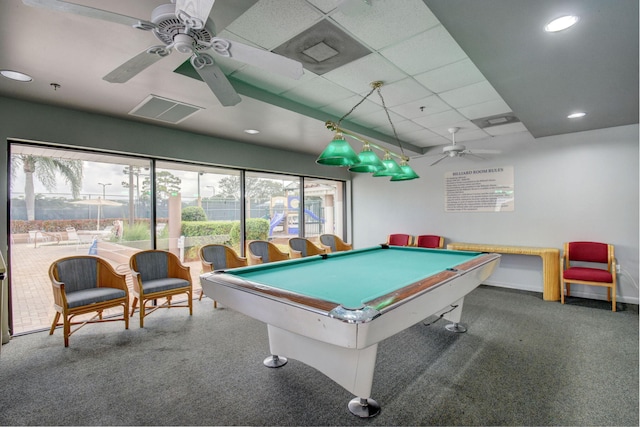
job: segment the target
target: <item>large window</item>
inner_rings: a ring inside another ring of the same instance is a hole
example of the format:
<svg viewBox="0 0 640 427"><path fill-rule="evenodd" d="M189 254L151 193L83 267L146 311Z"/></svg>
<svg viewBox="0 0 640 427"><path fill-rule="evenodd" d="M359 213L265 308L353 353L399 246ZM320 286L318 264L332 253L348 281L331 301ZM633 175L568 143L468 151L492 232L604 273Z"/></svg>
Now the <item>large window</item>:
<svg viewBox="0 0 640 427"><path fill-rule="evenodd" d="M344 182L208 166L22 143L11 143L9 147L11 163L9 185L10 202L9 247L11 326L12 335L49 328L54 315L51 286L48 276L49 265L56 259L77 254L93 254L106 258L120 273L128 275L129 257L137 251L150 248L170 250L178 255L185 264L190 266L195 290L199 288L200 261L197 252L203 244L222 243L232 247L243 256L246 240L269 239L288 252L287 240L295 235L315 239L324 232L344 235Z"/></svg>

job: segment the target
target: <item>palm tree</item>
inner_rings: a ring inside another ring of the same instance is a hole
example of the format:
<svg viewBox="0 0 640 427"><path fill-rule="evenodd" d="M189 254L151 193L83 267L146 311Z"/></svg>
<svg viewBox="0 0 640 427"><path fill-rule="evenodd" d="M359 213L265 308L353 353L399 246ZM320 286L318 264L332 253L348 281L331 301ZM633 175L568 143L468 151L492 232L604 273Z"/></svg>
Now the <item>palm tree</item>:
<svg viewBox="0 0 640 427"><path fill-rule="evenodd" d="M35 197L33 176L35 175L38 180L43 184L48 191L53 191L56 187L56 173L60 173L64 179L71 187L73 199L78 198L82 186L83 170L83 161L20 154L11 156L11 173L14 178L20 164L25 174L25 198L27 213L27 220L31 221L35 219Z"/></svg>

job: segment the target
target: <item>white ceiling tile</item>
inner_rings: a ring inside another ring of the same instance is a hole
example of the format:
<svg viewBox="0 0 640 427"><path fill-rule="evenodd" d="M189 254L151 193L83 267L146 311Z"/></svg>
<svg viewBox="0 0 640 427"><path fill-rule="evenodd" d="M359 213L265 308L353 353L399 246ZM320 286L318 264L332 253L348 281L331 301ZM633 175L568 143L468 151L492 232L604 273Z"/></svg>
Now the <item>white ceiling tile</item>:
<svg viewBox="0 0 640 427"><path fill-rule="evenodd" d="M384 1L374 0L369 8L364 9L362 13L345 15L338 10L330 17L339 25L373 49L378 50L406 39L439 24L439 22L421 0ZM385 31L389 28L393 28L393 31Z"/></svg>
<svg viewBox="0 0 640 427"><path fill-rule="evenodd" d="M345 99L351 97L353 93L320 77L308 81L305 85L298 86L282 94L284 97L311 107L316 108L330 104L340 99Z"/></svg>
<svg viewBox="0 0 640 427"><path fill-rule="evenodd" d="M502 99L496 99L494 100L472 105L465 107L458 108L459 112L469 119L475 119L512 112L510 108Z"/></svg>
<svg viewBox="0 0 640 427"><path fill-rule="evenodd" d="M355 95L345 99L341 99L324 106L319 109L321 110L339 117L341 117L345 115L361 101L363 100L363 97L359 95ZM346 121L350 121L355 117L368 115L380 110L380 106L368 100L364 100L357 108L346 117Z"/></svg>
<svg viewBox="0 0 640 427"><path fill-rule="evenodd" d="M378 80L391 83L406 78L405 74L376 52L331 71L323 74L323 78L345 87L357 93L366 94L372 89L370 83Z"/></svg>
<svg viewBox="0 0 640 427"><path fill-rule="evenodd" d="M473 122L466 120L461 120L463 121L451 122L438 126L434 126L430 128L433 132L441 135L450 139L451 141L451 133L448 129L454 128L458 128L457 132L455 137L456 141L461 140L460 135L469 133L480 129Z"/></svg>
<svg viewBox="0 0 640 427"><path fill-rule="evenodd" d="M483 130L476 128L478 127L472 128L468 126L463 126L455 135L455 139L456 143L475 140L488 138L489 136ZM449 138L451 141L451 135L452 134L448 133Z"/></svg>
<svg viewBox="0 0 640 427"><path fill-rule="evenodd" d="M292 89L309 81L319 76L310 71L304 70L303 76L297 80L286 77L278 74L265 72L264 70L256 67L245 66L233 73L233 77L238 79L251 85L275 94L279 94ZM225 72L226 70L223 66Z"/></svg>
<svg viewBox="0 0 640 427"><path fill-rule="evenodd" d="M440 99L437 95L431 95L421 99L404 104L394 106L393 110L397 113L408 119L412 119L429 115L445 111L451 109L451 107Z"/></svg>
<svg viewBox="0 0 640 427"><path fill-rule="evenodd" d="M403 135L403 140L420 147L427 147L447 144L449 141L445 138L426 129L422 130Z"/></svg>
<svg viewBox="0 0 640 427"><path fill-rule="evenodd" d="M432 95L432 93L421 85L411 78L405 78L405 79L389 84L384 83L380 90L385 103L387 107L393 107L393 106L425 98L426 97ZM377 93L370 96L372 101L382 105L382 101Z"/></svg>
<svg viewBox="0 0 640 427"><path fill-rule="evenodd" d="M500 95L495 90L487 80L438 94L442 99L454 108L459 108L494 100L501 99Z"/></svg>
<svg viewBox="0 0 640 427"><path fill-rule="evenodd" d="M361 125L366 126L373 128L384 128L388 129L386 133L392 135L393 133L390 125L389 120L385 112L381 107L378 110L370 114L353 117L351 121L352 121ZM405 119L390 111L389 110L389 115L394 124Z"/></svg>
<svg viewBox="0 0 640 427"><path fill-rule="evenodd" d="M449 126L455 123L460 122L465 120L465 117L460 114L454 110L449 110L442 112L433 114L428 116L420 117L413 119L418 124L428 128L433 128L439 126Z"/></svg>
<svg viewBox="0 0 640 427"><path fill-rule="evenodd" d="M515 122L517 123L512 123L504 125L488 127L483 129L487 133L493 136L504 135L523 132L527 132L528 131L524 125L524 124L520 122Z"/></svg>
<svg viewBox="0 0 640 427"><path fill-rule="evenodd" d="M274 49L320 20L323 16L319 11L306 2L295 0L261 0L228 26L226 30L269 50Z"/></svg>
<svg viewBox="0 0 640 427"><path fill-rule="evenodd" d="M343 1L341 0L307 0L308 2L319 9L324 13L327 13L336 8Z"/></svg>
<svg viewBox="0 0 640 427"><path fill-rule="evenodd" d="M402 70L412 75L439 68L445 65L465 59L466 55L454 40L440 24L438 26L422 33L412 38L393 46L387 48L380 51L381 54L388 59Z"/></svg>
<svg viewBox="0 0 640 427"><path fill-rule="evenodd" d="M394 125L401 140L403 135L408 134L424 129L424 128L414 122L410 120L405 120L401 121L394 121Z"/></svg>
<svg viewBox="0 0 640 427"><path fill-rule="evenodd" d="M468 85L485 80L483 75L471 61L469 58L462 60L415 76L416 80L424 85L429 89L435 93L439 93Z"/></svg>

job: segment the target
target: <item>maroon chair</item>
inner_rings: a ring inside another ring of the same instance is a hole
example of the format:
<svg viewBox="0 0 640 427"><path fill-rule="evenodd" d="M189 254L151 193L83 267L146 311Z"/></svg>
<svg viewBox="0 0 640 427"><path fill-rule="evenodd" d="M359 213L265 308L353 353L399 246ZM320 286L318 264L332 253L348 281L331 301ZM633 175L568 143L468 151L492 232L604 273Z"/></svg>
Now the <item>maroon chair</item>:
<svg viewBox="0 0 640 427"><path fill-rule="evenodd" d="M415 240L415 246L419 247L428 248L444 248L444 239L442 236L432 235L418 235Z"/></svg>
<svg viewBox="0 0 640 427"><path fill-rule="evenodd" d="M389 234L387 240L387 244L395 246L411 246L413 243L413 236L406 234Z"/></svg>
<svg viewBox="0 0 640 427"><path fill-rule="evenodd" d="M564 255L561 261L561 303L565 304L565 288L566 290L566 296L570 296L570 283L585 285L607 287L607 300L612 302L612 311L616 312L616 270L614 250L614 246L610 244L594 242L582 242L569 242L564 244Z"/></svg>

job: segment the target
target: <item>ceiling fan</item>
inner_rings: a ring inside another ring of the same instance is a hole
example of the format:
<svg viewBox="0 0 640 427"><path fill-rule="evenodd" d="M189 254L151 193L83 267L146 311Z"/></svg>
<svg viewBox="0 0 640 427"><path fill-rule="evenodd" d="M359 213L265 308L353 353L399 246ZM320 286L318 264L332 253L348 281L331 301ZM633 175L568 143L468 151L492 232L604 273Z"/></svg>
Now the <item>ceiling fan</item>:
<svg viewBox="0 0 640 427"><path fill-rule="evenodd" d="M458 127L451 127L453 128L448 128L448 132L452 135L452 145L444 146L442 149L443 154L440 158L433 162L430 166L432 166L449 157L461 157L466 155L470 155L481 159L485 158L478 154L498 154L501 152L498 150L491 150L483 149L471 150L467 149L464 145L456 144L455 139L455 134L461 129Z"/></svg>
<svg viewBox="0 0 640 427"><path fill-rule="evenodd" d="M181 53L191 55L190 62L198 74L224 106L235 106L241 99L210 53L230 58L298 80L303 75L303 68L301 63L274 53L233 41L217 37L213 21L209 17L215 0L174 0L169 4L160 5L153 10L149 21L60 0L22 0L26 5L75 14L130 26L134 28L152 32L163 44L151 47L135 56L102 78L110 83L124 83L175 50Z"/></svg>

